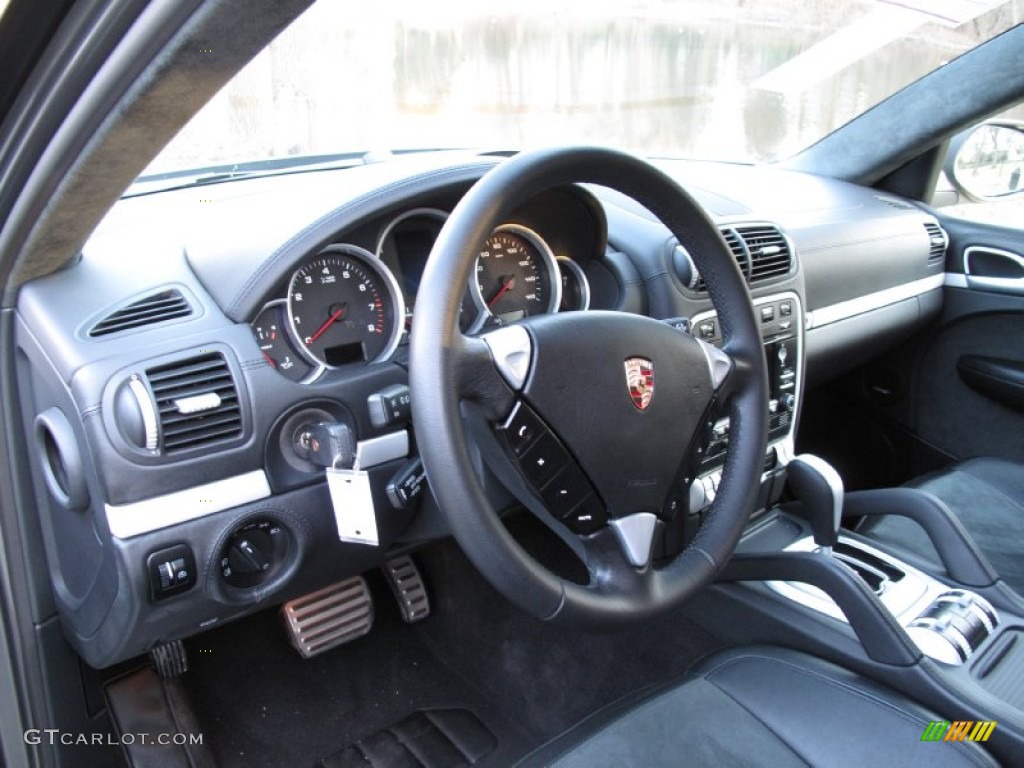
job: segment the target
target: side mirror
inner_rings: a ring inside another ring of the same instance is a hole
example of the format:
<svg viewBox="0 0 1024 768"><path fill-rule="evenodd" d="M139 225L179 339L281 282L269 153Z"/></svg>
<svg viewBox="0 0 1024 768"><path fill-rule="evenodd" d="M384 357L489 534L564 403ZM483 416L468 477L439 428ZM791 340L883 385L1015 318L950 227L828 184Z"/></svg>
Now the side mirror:
<svg viewBox="0 0 1024 768"><path fill-rule="evenodd" d="M956 190L969 199L975 201L987 201L1004 198L1024 192L1024 123L1002 120L983 123L956 136L951 143L944 168L947 177Z"/></svg>

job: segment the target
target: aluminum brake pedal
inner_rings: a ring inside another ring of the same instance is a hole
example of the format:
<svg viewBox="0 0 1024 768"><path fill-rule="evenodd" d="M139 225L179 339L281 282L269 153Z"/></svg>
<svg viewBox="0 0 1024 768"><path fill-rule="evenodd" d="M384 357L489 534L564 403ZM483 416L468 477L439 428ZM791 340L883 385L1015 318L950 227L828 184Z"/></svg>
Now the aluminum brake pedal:
<svg viewBox="0 0 1024 768"><path fill-rule="evenodd" d="M282 606L282 616L292 644L305 659L366 635L373 626L374 608L371 594L363 576L356 576L290 601Z"/></svg>

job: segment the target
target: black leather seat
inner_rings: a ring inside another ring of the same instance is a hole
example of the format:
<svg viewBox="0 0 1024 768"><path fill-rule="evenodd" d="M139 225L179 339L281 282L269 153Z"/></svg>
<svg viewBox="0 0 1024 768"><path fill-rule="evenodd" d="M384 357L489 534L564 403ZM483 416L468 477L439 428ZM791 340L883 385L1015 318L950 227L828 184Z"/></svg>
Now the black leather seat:
<svg viewBox="0 0 1024 768"><path fill-rule="evenodd" d="M1024 595L1024 464L996 458L976 458L959 463L939 472L924 476L908 484L936 496L957 515L1002 579L1017 592ZM904 518L889 516L876 521L866 521L871 527L860 531L884 542L901 546L925 557L935 559L934 551L928 538L916 524Z"/></svg>
<svg viewBox="0 0 1024 768"><path fill-rule="evenodd" d="M521 765L566 768L689 766L850 766L993 766L998 764L975 743L950 741L924 742L920 740L930 721L950 719L933 713L886 688L849 671L810 656L779 648L750 646L713 655L685 679L674 684L643 691L602 710L529 756Z"/></svg>

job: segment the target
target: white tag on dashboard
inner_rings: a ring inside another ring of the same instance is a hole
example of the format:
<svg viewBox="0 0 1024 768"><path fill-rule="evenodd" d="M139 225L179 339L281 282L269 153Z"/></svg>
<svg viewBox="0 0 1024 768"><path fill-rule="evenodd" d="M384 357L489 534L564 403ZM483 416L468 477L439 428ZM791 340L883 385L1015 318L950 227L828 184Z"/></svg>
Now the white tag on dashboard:
<svg viewBox="0 0 1024 768"><path fill-rule="evenodd" d="M371 487L368 472L358 470L326 468L326 474L340 540L348 542L378 546L379 540Z"/></svg>

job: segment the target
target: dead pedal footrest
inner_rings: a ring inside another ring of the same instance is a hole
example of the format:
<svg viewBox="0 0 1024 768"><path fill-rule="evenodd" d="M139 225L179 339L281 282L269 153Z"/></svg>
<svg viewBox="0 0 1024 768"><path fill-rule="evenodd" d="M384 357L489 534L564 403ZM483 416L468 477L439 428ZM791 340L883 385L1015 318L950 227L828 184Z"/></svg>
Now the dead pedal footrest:
<svg viewBox="0 0 1024 768"><path fill-rule="evenodd" d="M412 623L426 618L430 613L429 595L419 570L411 556L406 555L389 560L383 565L382 569L395 596L405 622Z"/></svg>
<svg viewBox="0 0 1024 768"><path fill-rule="evenodd" d="M288 602L282 608L282 616L292 644L305 659L367 634L373 626L374 612L372 597L366 582L362 576L356 576Z"/></svg>

